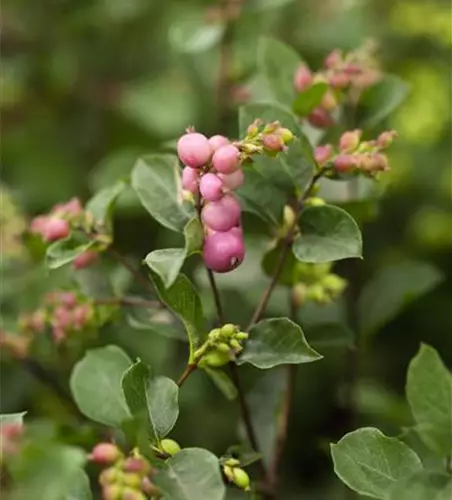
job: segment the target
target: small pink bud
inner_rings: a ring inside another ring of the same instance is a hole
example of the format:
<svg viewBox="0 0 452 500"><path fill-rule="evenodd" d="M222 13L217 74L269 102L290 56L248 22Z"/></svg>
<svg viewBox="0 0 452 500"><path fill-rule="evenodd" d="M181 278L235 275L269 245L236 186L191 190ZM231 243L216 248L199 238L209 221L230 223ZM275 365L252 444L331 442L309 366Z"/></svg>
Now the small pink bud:
<svg viewBox="0 0 452 500"><path fill-rule="evenodd" d="M197 170L187 166L182 170L182 188L192 193L198 193L198 183L199 175Z"/></svg>
<svg viewBox="0 0 452 500"><path fill-rule="evenodd" d="M71 308L75 306L77 302L77 297L75 293L74 292L66 291L68 292L63 291L53 295L53 303L57 302L67 307Z"/></svg>
<svg viewBox="0 0 452 500"><path fill-rule="evenodd" d="M350 76L342 72L339 72L334 74L329 77L329 82L332 87L339 89L343 89L349 86L350 84Z"/></svg>
<svg viewBox="0 0 452 500"><path fill-rule="evenodd" d="M94 250L86 250L86 251L82 253L76 257L73 263L74 268L78 270L81 269L88 267L98 258L98 252L92 251Z"/></svg>
<svg viewBox="0 0 452 500"><path fill-rule="evenodd" d="M271 151L281 151L283 150L285 145L282 136L278 134L267 134L269 135L264 135L263 140L263 144L265 148Z"/></svg>
<svg viewBox="0 0 452 500"><path fill-rule="evenodd" d="M45 229L50 219L46 216L38 216L34 218L33 218L30 224L30 231L34 233L41 234L43 237L45 233Z"/></svg>
<svg viewBox="0 0 452 500"><path fill-rule="evenodd" d="M389 131L385 131L380 134L377 140L377 144L379 147L384 149L390 146L397 135L397 132L393 130Z"/></svg>
<svg viewBox="0 0 452 500"><path fill-rule="evenodd" d="M262 125L262 120L260 119L255 119L248 127L247 131L247 135L251 138L255 137L259 132L259 130Z"/></svg>
<svg viewBox="0 0 452 500"><path fill-rule="evenodd" d="M61 328L65 329L69 327L72 321L71 311L64 306L58 306L54 311L52 321L51 319L52 326Z"/></svg>
<svg viewBox="0 0 452 500"><path fill-rule="evenodd" d="M151 471L151 467L149 464L144 458L134 457L128 457L124 462L122 467L123 471L128 472L140 473L147 474Z"/></svg>
<svg viewBox="0 0 452 500"><path fill-rule="evenodd" d="M50 218L45 226L44 231L44 239L51 242L66 238L70 232L70 227L68 221L62 219L54 218Z"/></svg>
<svg viewBox="0 0 452 500"><path fill-rule="evenodd" d="M66 203L61 206L62 212L63 210L66 215L70 215L75 216L80 214L83 212L83 208L81 203L79 199L74 197Z"/></svg>
<svg viewBox="0 0 452 500"><path fill-rule="evenodd" d="M388 160L385 154L377 153L375 154L374 155L374 159L377 171L385 171L389 170L389 167Z"/></svg>
<svg viewBox="0 0 452 500"><path fill-rule="evenodd" d="M182 163L192 168L200 168L209 162L212 156L212 148L207 138L203 134L192 132L184 135L178 140L177 149L178 155Z"/></svg>
<svg viewBox="0 0 452 500"><path fill-rule="evenodd" d="M327 128L333 125L334 123L333 119L329 113L325 109L318 107L311 112L308 117L308 120L310 124L318 128Z"/></svg>
<svg viewBox="0 0 452 500"><path fill-rule="evenodd" d="M314 152L315 159L319 165L322 165L326 163L331 157L333 152L333 148L330 144L326 144L326 145L317 146L315 149L315 154Z"/></svg>
<svg viewBox="0 0 452 500"><path fill-rule="evenodd" d="M245 178L243 170L239 169L234 172L230 174L217 174L223 182L225 186L231 190L234 190L243 185Z"/></svg>
<svg viewBox="0 0 452 500"><path fill-rule="evenodd" d="M310 70L306 65L302 64L297 69L295 73L293 83L294 87L297 92L301 92L307 88L312 84L313 80L312 72Z"/></svg>
<svg viewBox="0 0 452 500"><path fill-rule="evenodd" d="M380 80L382 76L380 72L375 70L368 70L361 74L354 77L353 82L354 86L360 89L364 89L369 87L375 84Z"/></svg>
<svg viewBox="0 0 452 500"><path fill-rule="evenodd" d="M206 237L203 249L203 258L207 267L213 271L220 273L224 273L233 270L243 261L245 254L245 249L242 236L236 231L228 231L230 232L216 233Z"/></svg>
<svg viewBox="0 0 452 500"><path fill-rule="evenodd" d="M35 311L32 315L29 322L29 325L32 330L37 333L41 333L45 330L46 324L46 314L44 310L40 309L40 310Z"/></svg>
<svg viewBox="0 0 452 500"><path fill-rule="evenodd" d="M202 197L209 201L218 201L222 197L223 193L223 183L221 179L216 175L212 173L207 173L202 176L200 182L199 187Z"/></svg>
<svg viewBox="0 0 452 500"><path fill-rule="evenodd" d="M229 145L230 143L229 139L227 137L220 135L214 135L208 139L209 143L211 147L214 152L223 146Z"/></svg>
<svg viewBox="0 0 452 500"><path fill-rule="evenodd" d="M351 171L356 165L355 159L352 155L346 154L342 154L337 156L334 160L333 164L336 171L342 173L346 173Z"/></svg>
<svg viewBox="0 0 452 500"><path fill-rule="evenodd" d="M98 443L93 449L89 457L93 461L99 463L103 463L107 464L114 463L122 457L122 453L117 446L111 443Z"/></svg>
<svg viewBox="0 0 452 500"><path fill-rule="evenodd" d="M224 146L220 147L214 154L212 160L212 165L219 173L228 174L232 173L238 169L240 165L240 153L237 147L231 144Z"/></svg>
<svg viewBox="0 0 452 500"><path fill-rule="evenodd" d="M344 132L341 137L339 141L339 147L341 152L349 152L355 150L359 145L362 133L358 128L357 130Z"/></svg>
<svg viewBox="0 0 452 500"><path fill-rule="evenodd" d="M79 330L84 328L89 318L91 311L91 307L87 304L82 304L75 308L72 313L73 328Z"/></svg>
<svg viewBox="0 0 452 500"><path fill-rule="evenodd" d="M201 214L204 224L210 229L215 231L224 232L228 231L239 223L241 210L240 205L236 198L231 194L223 196L219 201L208 203L203 209Z"/></svg>
<svg viewBox="0 0 452 500"><path fill-rule="evenodd" d="M342 59L342 54L340 50L338 49L334 49L333 51L329 53L325 60L324 64L328 69L332 69L336 67L341 63Z"/></svg>
<svg viewBox="0 0 452 500"><path fill-rule="evenodd" d="M362 73L363 71L362 67L359 64L355 63L348 63L343 69L344 73L348 74L349 75L358 75Z"/></svg>

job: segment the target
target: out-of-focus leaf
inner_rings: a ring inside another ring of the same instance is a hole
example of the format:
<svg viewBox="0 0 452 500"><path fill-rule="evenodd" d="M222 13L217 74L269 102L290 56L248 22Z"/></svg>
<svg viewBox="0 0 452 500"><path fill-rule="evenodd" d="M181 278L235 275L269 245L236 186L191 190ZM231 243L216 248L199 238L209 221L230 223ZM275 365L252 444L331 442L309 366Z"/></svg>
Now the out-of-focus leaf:
<svg viewBox="0 0 452 500"><path fill-rule="evenodd" d="M46 264L49 269L54 270L72 262L81 254L88 250L95 245L95 241L79 233L72 232L66 239L56 241L47 248L46 255Z"/></svg>
<svg viewBox="0 0 452 500"><path fill-rule="evenodd" d="M175 320L169 311L162 309L155 310L139 307L132 310L127 316L128 322L132 328L139 330L147 330L167 338L188 342L188 338L183 327L179 324L175 324Z"/></svg>
<svg viewBox="0 0 452 500"><path fill-rule="evenodd" d="M85 208L87 212L91 213L93 215L95 222L101 226L105 226L109 231L111 228L111 219L114 206L117 199L122 193L128 185L128 183L124 181L118 181L113 186L105 188L96 193L87 203Z"/></svg>
<svg viewBox="0 0 452 500"><path fill-rule="evenodd" d="M23 419L27 412L25 411L23 412L7 414L1 414L0 417L0 426L5 425L14 424L23 425Z"/></svg>
<svg viewBox="0 0 452 500"><path fill-rule="evenodd" d="M452 476L445 473L425 470L416 473L411 476L404 478L397 482L391 491L388 500L450 500L452 497Z"/></svg>
<svg viewBox="0 0 452 500"><path fill-rule="evenodd" d="M89 479L89 478L83 469L79 469L72 477L69 483L69 489L68 493L64 496L64 500L92 500L92 496Z"/></svg>
<svg viewBox="0 0 452 500"><path fill-rule="evenodd" d="M228 400L232 400L236 399L237 395L237 390L235 386L229 376L221 369L212 368L207 366L202 368L203 369L215 385L223 394Z"/></svg>
<svg viewBox="0 0 452 500"><path fill-rule="evenodd" d="M345 325L341 323L321 323L311 327L307 330L308 332L309 343L316 349L334 348L345 347L352 345L354 337L353 332Z"/></svg>
<svg viewBox="0 0 452 500"><path fill-rule="evenodd" d="M304 117L310 114L313 109L319 106L325 94L329 87L326 83L320 82L312 85L304 91L300 92L293 103L292 108L295 114L299 116Z"/></svg>

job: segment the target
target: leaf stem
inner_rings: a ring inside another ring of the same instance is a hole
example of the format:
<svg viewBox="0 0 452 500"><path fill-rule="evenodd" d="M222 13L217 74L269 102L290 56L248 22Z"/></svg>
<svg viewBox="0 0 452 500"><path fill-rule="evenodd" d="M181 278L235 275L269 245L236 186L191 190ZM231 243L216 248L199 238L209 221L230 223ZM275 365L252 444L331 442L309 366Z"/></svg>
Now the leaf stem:
<svg viewBox="0 0 452 500"><path fill-rule="evenodd" d="M206 267L208 277L217 313L218 321L220 325L224 324L225 320L220 296L219 292L214 275L212 271Z"/></svg>
<svg viewBox="0 0 452 500"><path fill-rule="evenodd" d="M197 369L197 365L195 364L188 364L185 370L179 378L177 382L177 386L181 387L192 373Z"/></svg>

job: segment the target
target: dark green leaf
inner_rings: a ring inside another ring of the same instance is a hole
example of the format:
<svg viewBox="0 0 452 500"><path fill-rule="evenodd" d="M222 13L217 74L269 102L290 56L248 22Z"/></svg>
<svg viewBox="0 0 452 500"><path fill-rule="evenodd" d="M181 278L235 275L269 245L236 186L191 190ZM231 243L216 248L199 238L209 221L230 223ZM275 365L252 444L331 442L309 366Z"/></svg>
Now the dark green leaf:
<svg viewBox="0 0 452 500"><path fill-rule="evenodd" d="M293 103L292 110L298 115L304 117L310 114L313 109L319 106L325 94L329 87L326 83L319 82L311 86L304 91L298 94L298 95Z"/></svg>
<svg viewBox="0 0 452 500"><path fill-rule="evenodd" d="M121 384L124 396L131 414L135 416L147 415L148 426L150 441L157 442L164 437L171 431L175 424L179 414L178 401L178 387L175 382L166 377L153 377L150 368L139 360L127 370L123 376Z"/></svg>
<svg viewBox="0 0 452 500"><path fill-rule="evenodd" d="M445 473L423 470L412 475L397 482L391 490L388 500L450 500L452 497L452 476Z"/></svg>
<svg viewBox="0 0 452 500"><path fill-rule="evenodd" d="M203 367L203 369L211 379L212 381L228 400L232 400L236 399L237 395L237 390L230 378L222 369L218 369L209 367Z"/></svg>
<svg viewBox="0 0 452 500"><path fill-rule="evenodd" d="M109 231L111 228L111 218L114 204L118 198L123 192L128 185L128 183L124 181L118 181L113 186L105 188L96 193L87 203L85 208L87 212L92 214L96 223L102 226L106 226Z"/></svg>
<svg viewBox="0 0 452 500"><path fill-rule="evenodd" d="M65 239L54 242L47 248L46 255L46 264L49 269L57 269L75 260L82 253L94 246L95 241L79 233L75 233L73 232Z"/></svg>
<svg viewBox="0 0 452 500"><path fill-rule="evenodd" d="M272 318L260 322L253 326L249 332L249 338L246 343L244 351L237 360L237 364L249 363L261 369L267 369L282 364L297 364L315 361L323 357L312 349L308 344L301 329L298 325L287 318Z"/></svg>
<svg viewBox="0 0 452 500"><path fill-rule="evenodd" d="M307 207L301 214L299 223L301 234L295 240L293 246L293 253L298 260L309 263L322 263L357 257L362 257L362 238L358 225L348 213L337 207L325 205L316 207Z"/></svg>
<svg viewBox="0 0 452 500"><path fill-rule="evenodd" d="M337 444L331 444L331 450L335 472L347 486L360 494L379 499L385 499L396 482L403 478L407 477L422 468L421 461L414 451L399 440L385 436L376 428L362 428L345 435Z"/></svg>
<svg viewBox="0 0 452 500"><path fill-rule="evenodd" d="M430 449L443 456L450 454L452 449L452 375L445 366L435 349L427 345L422 345L418 353L411 362L408 371L406 392L408 401L417 425L416 429L420 437Z"/></svg>
<svg viewBox="0 0 452 500"><path fill-rule="evenodd" d="M70 378L70 385L72 394L80 410L88 417L95 421L114 427L119 427L123 420L127 419L130 415L121 390L121 381L123 373L130 367L131 361L127 355L118 347L112 345L104 347L88 350L84 357L75 365Z"/></svg>
<svg viewBox="0 0 452 500"><path fill-rule="evenodd" d="M412 261L389 266L379 271L365 287L360 297L358 306L360 327L362 331L368 334L375 332L391 320L406 306L413 301L429 292L439 284L442 279L440 272L434 267L428 263Z"/></svg>
<svg viewBox="0 0 452 500"><path fill-rule="evenodd" d="M221 475L217 457L208 451L203 449L195 448L186 448L175 455L166 462L167 467L156 476L155 482L162 492L164 497L173 500L199 500L203 499L216 500L223 500L226 490Z"/></svg>
<svg viewBox="0 0 452 500"><path fill-rule="evenodd" d="M148 155L137 160L132 172L131 183L145 209L162 225L174 231L181 232L190 218L194 215L194 207L183 200L179 167L177 157L170 155Z"/></svg>
<svg viewBox="0 0 452 500"><path fill-rule="evenodd" d="M341 323L321 323L310 327L307 331L310 344L316 349L334 348L341 347L346 347L352 345L354 337L353 332L345 325Z"/></svg>

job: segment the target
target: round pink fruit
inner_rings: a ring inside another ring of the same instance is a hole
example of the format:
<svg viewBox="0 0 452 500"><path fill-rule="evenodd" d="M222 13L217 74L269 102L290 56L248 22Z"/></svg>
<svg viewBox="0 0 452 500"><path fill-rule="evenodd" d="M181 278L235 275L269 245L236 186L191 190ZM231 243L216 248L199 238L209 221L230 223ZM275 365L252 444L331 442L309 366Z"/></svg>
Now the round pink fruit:
<svg viewBox="0 0 452 500"><path fill-rule="evenodd" d="M219 201L223 194L223 183L221 179L216 175L212 173L207 173L202 176L200 182L199 187L202 197L209 201Z"/></svg>
<svg viewBox="0 0 452 500"><path fill-rule="evenodd" d="M220 135L214 135L208 139L209 143L211 147L214 152L220 148L221 147L227 145L231 144L230 143L229 139L224 136Z"/></svg>
<svg viewBox="0 0 452 500"><path fill-rule="evenodd" d="M242 235L237 231L232 230L227 232L221 232L210 235L205 240L203 250L203 258L207 267L213 271L220 273L224 273L233 270L243 261L245 254L245 249Z"/></svg>
<svg viewBox="0 0 452 500"><path fill-rule="evenodd" d="M208 203L202 210L202 219L205 225L210 229L214 231L224 232L228 231L239 223L241 210L240 205L236 198L233 195L229 194L224 196L218 201Z"/></svg>
<svg viewBox="0 0 452 500"><path fill-rule="evenodd" d="M55 241L66 238L70 232L70 227L68 221L62 219L54 218L50 218L45 225L43 229L44 231L43 235L45 240L50 242Z"/></svg>
<svg viewBox="0 0 452 500"><path fill-rule="evenodd" d="M203 134L192 132L184 135L178 140L177 149L178 155L182 163L192 168L200 168L209 162L212 156L213 150L207 138Z"/></svg>
<svg viewBox="0 0 452 500"><path fill-rule="evenodd" d="M239 168L240 164L240 153L237 147L231 144L220 147L214 154L212 160L212 165L219 173L228 174L235 172Z"/></svg>
<svg viewBox="0 0 452 500"><path fill-rule="evenodd" d="M294 87L297 92L301 92L311 85L313 81L312 73L308 67L304 65L300 65L297 69L294 78L293 83Z"/></svg>
<svg viewBox="0 0 452 500"><path fill-rule="evenodd" d="M195 194L198 190L198 172L196 169L186 166L182 172L182 188Z"/></svg>
<svg viewBox="0 0 452 500"><path fill-rule="evenodd" d="M230 190L234 190L243 185L245 179L244 174L242 169L239 169L234 172L230 174L219 174L218 177L220 177L226 187L230 189Z"/></svg>
<svg viewBox="0 0 452 500"><path fill-rule="evenodd" d="M85 268L91 265L97 258L98 257L98 253L92 250L87 250L76 257L73 263L74 268L78 270L81 269Z"/></svg>

